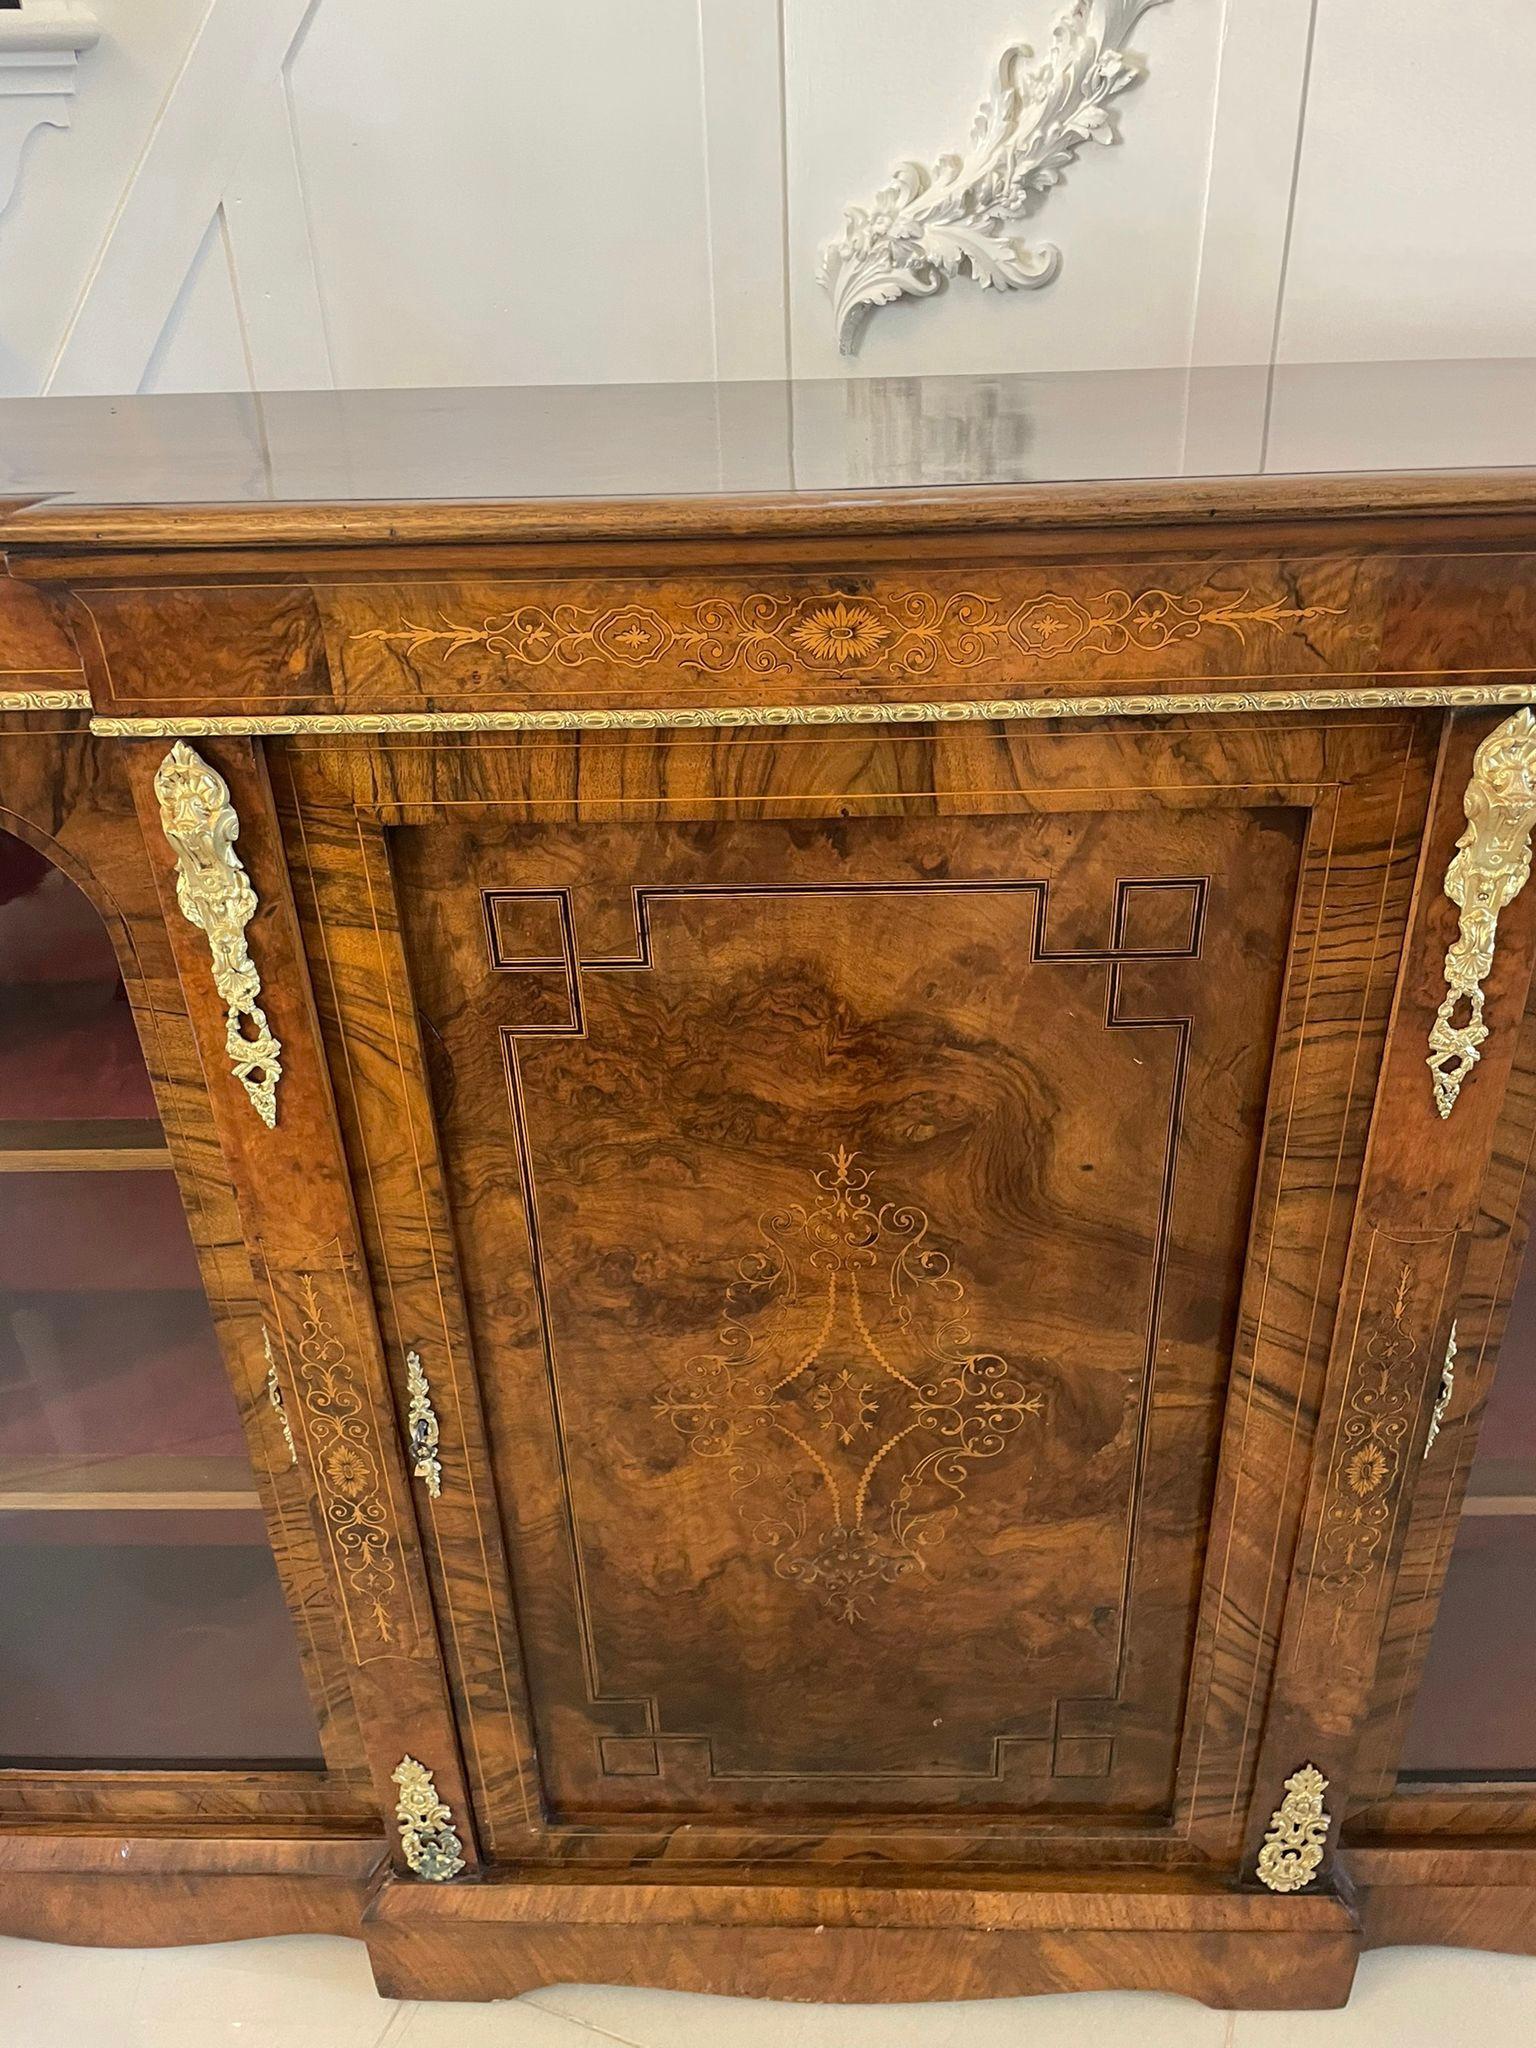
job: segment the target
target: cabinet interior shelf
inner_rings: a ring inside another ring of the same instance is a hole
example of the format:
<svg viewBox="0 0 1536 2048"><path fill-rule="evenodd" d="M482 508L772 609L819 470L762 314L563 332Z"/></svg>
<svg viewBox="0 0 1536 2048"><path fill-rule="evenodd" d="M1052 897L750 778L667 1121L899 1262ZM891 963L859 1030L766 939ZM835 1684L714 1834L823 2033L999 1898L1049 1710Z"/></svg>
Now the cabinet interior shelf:
<svg viewBox="0 0 1536 2048"><path fill-rule="evenodd" d="M260 1505L246 1460L238 1457L183 1457L148 1455L106 1459L0 1458L0 1513L140 1510L251 1511Z"/></svg>
<svg viewBox="0 0 1536 2048"><path fill-rule="evenodd" d="M0 1121L0 1173L156 1171L169 1169L171 1161L160 1124L155 1119L115 1119Z"/></svg>
<svg viewBox="0 0 1536 2048"><path fill-rule="evenodd" d="M1498 1516L1536 1515L1536 1459L1480 1459L1474 1465L1463 1509L1464 1514L1487 1517Z"/></svg>

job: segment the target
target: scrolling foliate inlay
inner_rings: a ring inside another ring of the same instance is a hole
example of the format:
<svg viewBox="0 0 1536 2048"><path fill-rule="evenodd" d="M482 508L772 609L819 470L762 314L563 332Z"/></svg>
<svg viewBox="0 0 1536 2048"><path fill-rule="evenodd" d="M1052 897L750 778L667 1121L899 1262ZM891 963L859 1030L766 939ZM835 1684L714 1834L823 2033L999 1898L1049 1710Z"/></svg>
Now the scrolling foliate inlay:
<svg viewBox="0 0 1536 2048"><path fill-rule="evenodd" d="M740 1258L712 1349L693 1356L655 1395L655 1409L702 1459L716 1461L755 1544L771 1554L776 1574L816 1592L834 1615L851 1625L865 1618L883 1586L930 1572L930 1554L958 1515L976 1464L1003 1454L1027 1415L1041 1415L1045 1397L999 1355L973 1349L967 1296L921 1209L871 1194L872 1173L842 1146L814 1177L816 1197L759 1219L760 1246Z"/></svg>
<svg viewBox="0 0 1536 2048"><path fill-rule="evenodd" d="M1322 616L1343 616L1343 608L1256 599L1251 591L1207 594L1109 588L1085 599L1047 590L1015 604L966 590L945 597L916 589L885 598L835 591L799 599L758 592L737 600L713 597L686 605L673 617L638 601L603 607L532 603L474 621L437 617L354 632L350 641L400 647L409 658L430 654L440 665L460 653L479 649L514 667L579 667L601 658L638 671L664 663L715 675L742 669L754 675L854 674L877 666L907 676L927 674L941 663L962 670L1002 656L1042 663L1076 655L1156 652L1216 629L1247 645L1251 633L1275 634Z"/></svg>
<svg viewBox="0 0 1536 2048"><path fill-rule="evenodd" d="M395 1646L396 1633L389 1606L399 1586L391 1521L364 1394L341 1342L329 1326L311 1274L298 1279L303 1309L302 1333L297 1344L308 1438L325 1527L336 1556L347 1597L348 1618L355 1637L370 1638L381 1650Z"/></svg>
<svg viewBox="0 0 1536 2048"><path fill-rule="evenodd" d="M1322 1539L1323 1586L1340 1597L1341 1608L1355 1601L1377 1564L1392 1516L1392 1487L1402 1467L1403 1445L1413 1419L1410 1382L1420 1346L1407 1327L1412 1267L1400 1262L1390 1305L1377 1315L1350 1378L1331 1474Z"/></svg>
<svg viewBox="0 0 1536 2048"><path fill-rule="evenodd" d="M1429 1059L1436 1108L1447 1119L1490 1031L1484 1020L1484 984L1493 966L1499 915L1524 889L1531 867L1531 832L1536 820L1536 716L1526 707L1502 724L1479 745L1463 803L1467 822L1447 871L1444 894L1460 908L1458 937L1445 956L1444 970L1447 992L1429 1033ZM1465 1023L1454 1021L1465 1003Z"/></svg>

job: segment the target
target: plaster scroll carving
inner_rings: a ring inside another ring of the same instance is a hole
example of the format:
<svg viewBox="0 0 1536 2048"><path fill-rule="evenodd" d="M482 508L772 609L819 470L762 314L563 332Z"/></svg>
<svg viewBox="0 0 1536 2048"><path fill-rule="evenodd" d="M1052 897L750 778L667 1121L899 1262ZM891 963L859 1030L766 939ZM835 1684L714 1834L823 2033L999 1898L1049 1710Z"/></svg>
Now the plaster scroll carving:
<svg viewBox="0 0 1536 2048"><path fill-rule="evenodd" d="M1119 139L1107 105L1143 75L1122 47L1141 15L1164 0L1073 0L1053 27L1048 53L1040 62L1023 41L1009 45L998 60L990 91L977 112L965 154L942 154L929 167L912 158L900 162L870 205L847 208L841 234L823 245L817 277L831 299L840 352L854 354L860 331L874 309L904 297L930 297L964 268L983 289L1036 289L1051 282L1061 266L1061 250L1049 241L1029 246L1006 230L1036 210L1088 142L1110 145Z"/></svg>

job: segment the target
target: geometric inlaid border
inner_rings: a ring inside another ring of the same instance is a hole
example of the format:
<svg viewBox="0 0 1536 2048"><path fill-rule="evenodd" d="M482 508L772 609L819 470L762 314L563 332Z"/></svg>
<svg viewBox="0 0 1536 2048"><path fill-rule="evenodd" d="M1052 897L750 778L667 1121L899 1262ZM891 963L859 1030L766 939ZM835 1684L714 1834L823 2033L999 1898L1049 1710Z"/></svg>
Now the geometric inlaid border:
<svg viewBox="0 0 1536 2048"><path fill-rule="evenodd" d="M656 1775L645 1765L659 1740L701 1749L711 1779L756 1782L808 1774L716 1770L708 1735L663 1730L655 1696L616 1695L605 1690L583 1575L563 1430L558 1368L540 1236L538 1202L518 1045L520 1038L587 1036L581 979L592 971L648 971L654 964L653 914L660 904L683 899L883 894L1010 893L1030 895L1034 908L1029 950L1020 963L1108 968L1104 1023L1106 1029L1173 1029L1177 1038L1153 1256L1119 1613L1114 1692L1106 1699L1055 1703L1044 1736L995 1736L987 1770L938 1773L945 1780L1002 1781L1010 1754L1045 1753L1049 1775L1071 1778L1107 1777L1113 1767L1113 1736L1099 1728L1098 1715L1117 1701L1124 1681L1138 1520L1145 1483L1150 1402L1168 1257L1175 1170L1192 1025L1189 1016L1141 1017L1121 1012L1121 966L1199 958L1209 889L1208 877L1164 876L1115 880L1110 946L1056 949L1044 944L1051 884L1034 878L866 883L635 885L632 890L636 936L633 953L584 957L579 952L572 892L564 887L482 890L488 963L497 974L562 973L568 994L569 1016L562 1022L500 1028L537 1314L562 1472L562 1505L576 1576L576 1608L587 1693L592 1705L640 1715L644 1733L596 1737L598 1770L634 1779ZM1134 947L1125 942L1126 926L1139 891L1188 890L1191 911L1186 936L1177 943ZM498 902L547 900L555 914L562 950L510 956L502 944ZM1064 1732L1059 1719L1068 1705L1087 1710L1089 1733ZM843 1780L912 1775L894 1772L828 1772Z"/></svg>

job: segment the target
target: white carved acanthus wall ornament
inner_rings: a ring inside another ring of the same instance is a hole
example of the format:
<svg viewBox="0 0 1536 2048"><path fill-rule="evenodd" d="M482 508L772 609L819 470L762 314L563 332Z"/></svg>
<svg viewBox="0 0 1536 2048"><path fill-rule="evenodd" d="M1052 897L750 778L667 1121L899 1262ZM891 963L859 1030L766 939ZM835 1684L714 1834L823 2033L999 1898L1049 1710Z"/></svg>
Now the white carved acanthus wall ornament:
<svg viewBox="0 0 1536 2048"><path fill-rule="evenodd" d="M99 32L94 17L70 0L22 0L21 7L0 9L0 213L11 197L27 137L40 125L68 126L78 55L95 44Z"/></svg>
<svg viewBox="0 0 1536 2048"><path fill-rule="evenodd" d="M993 88L978 112L966 154L940 156L929 168L912 159L895 166L892 183L877 193L870 207L848 207L841 236L822 248L818 277L832 299L835 329L842 353L853 354L860 329L873 309L906 296L929 297L964 268L980 286L1006 290L1042 287L1057 275L1062 251L1050 242L1027 247L1006 230L1035 210L1087 142L1111 144L1118 138L1107 104L1143 75L1121 47L1141 15L1164 0L1074 0L1054 26L1048 55L1038 64L1028 44L1012 44L998 61Z"/></svg>

